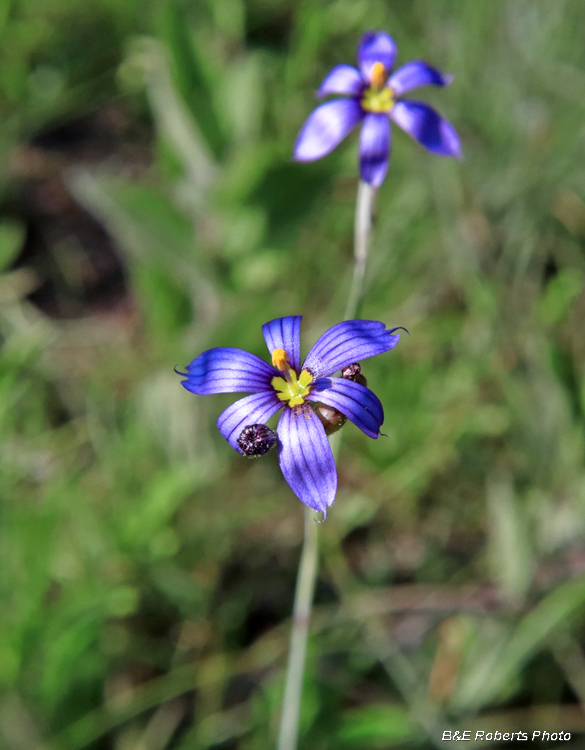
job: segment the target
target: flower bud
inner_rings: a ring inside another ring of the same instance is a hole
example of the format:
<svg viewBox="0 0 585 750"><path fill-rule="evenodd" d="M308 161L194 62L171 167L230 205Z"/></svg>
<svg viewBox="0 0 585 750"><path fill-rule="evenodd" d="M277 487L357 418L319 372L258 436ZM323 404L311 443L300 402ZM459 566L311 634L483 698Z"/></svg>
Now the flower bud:
<svg viewBox="0 0 585 750"><path fill-rule="evenodd" d="M316 408L316 413L324 427L327 435L331 435L341 429L347 420L346 416L334 408L320 403Z"/></svg>
<svg viewBox="0 0 585 750"><path fill-rule="evenodd" d="M276 433L264 424L253 424L245 427L237 439L237 443L245 455L250 458L256 458L266 454L271 450L276 443Z"/></svg>
<svg viewBox="0 0 585 750"><path fill-rule="evenodd" d="M365 377L361 372L361 367L359 363L354 363L342 369L341 373L343 378L359 383L364 386L367 386L367 381Z"/></svg>

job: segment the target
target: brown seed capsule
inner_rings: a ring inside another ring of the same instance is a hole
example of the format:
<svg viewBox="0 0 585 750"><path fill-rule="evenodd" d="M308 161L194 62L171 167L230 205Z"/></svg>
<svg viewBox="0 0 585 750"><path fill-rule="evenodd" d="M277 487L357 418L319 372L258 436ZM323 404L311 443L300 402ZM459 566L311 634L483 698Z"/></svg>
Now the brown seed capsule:
<svg viewBox="0 0 585 750"><path fill-rule="evenodd" d="M363 374L361 374L361 367L359 363L354 363L342 369L342 378L350 380L360 383L362 385L367 386L367 380Z"/></svg>
<svg viewBox="0 0 585 750"><path fill-rule="evenodd" d="M340 430L348 419L335 408L321 404L319 404L316 409L316 413L324 427L327 435L330 435Z"/></svg>
<svg viewBox="0 0 585 750"><path fill-rule="evenodd" d="M257 458L269 452L276 443L276 435L274 431L269 428L264 424L256 424L246 426L237 439L237 443L245 455L250 458Z"/></svg>

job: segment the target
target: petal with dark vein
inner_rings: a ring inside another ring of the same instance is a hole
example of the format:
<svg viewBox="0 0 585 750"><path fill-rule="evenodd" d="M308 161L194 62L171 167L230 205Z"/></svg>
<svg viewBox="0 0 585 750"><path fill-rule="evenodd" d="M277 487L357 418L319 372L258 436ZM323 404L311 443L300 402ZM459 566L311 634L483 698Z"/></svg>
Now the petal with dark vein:
<svg viewBox="0 0 585 750"><path fill-rule="evenodd" d="M459 137L453 126L447 120L443 118L431 107L423 102L405 101L398 101L389 114L392 120L408 134L431 152L444 156L460 157L461 149Z"/></svg>
<svg viewBox="0 0 585 750"><path fill-rule="evenodd" d="M307 405L291 409L286 406L277 426L279 463L284 476L292 490L302 502L317 511L322 511L325 515L327 509L334 501L337 485L337 477L335 464L331 449L323 427L315 412Z"/></svg>
<svg viewBox="0 0 585 750"><path fill-rule="evenodd" d="M392 332L397 329L386 330L385 325L378 321L351 320L342 322L332 327L322 335L311 349L304 363L303 367L310 370L315 378L326 377L351 364L385 352L395 347L399 339L399 335Z"/></svg>
<svg viewBox="0 0 585 750"><path fill-rule="evenodd" d="M271 379L279 373L259 357L243 350L229 347L221 347L205 351L190 363L186 368L187 379L182 381L182 385L188 390L199 395L205 395L217 393L228 393L245 392L254 393L270 389Z"/></svg>
<svg viewBox="0 0 585 750"><path fill-rule="evenodd" d="M309 398L336 409L343 414L367 435L375 439L379 437L380 429L384 420L384 414L381 402L373 392L359 383L345 379L333 377L334 378L321 378L312 384Z"/></svg>
<svg viewBox="0 0 585 750"><path fill-rule="evenodd" d="M277 349L281 349L285 351L289 358L290 363L294 370L299 374L300 370L300 331L302 316L289 316L275 319L263 325L262 329L265 341L270 355Z"/></svg>

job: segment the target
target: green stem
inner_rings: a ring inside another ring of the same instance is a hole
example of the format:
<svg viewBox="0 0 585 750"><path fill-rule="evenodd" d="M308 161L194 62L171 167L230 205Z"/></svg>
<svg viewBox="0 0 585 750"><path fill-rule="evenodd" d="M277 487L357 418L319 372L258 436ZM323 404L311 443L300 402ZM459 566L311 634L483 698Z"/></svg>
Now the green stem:
<svg viewBox="0 0 585 750"><path fill-rule="evenodd" d="M372 220L375 204L376 190L372 185L360 180L357 193L354 228L354 265L351 286L344 317L345 321L353 319L360 313L364 291L364 281L367 265L369 245L371 236Z"/></svg>
<svg viewBox="0 0 585 750"><path fill-rule="evenodd" d="M295 594L292 628L284 694L277 749L282 750L296 750L298 735L302 694L302 688L305 666L309 626L316 578L318 567L318 528L311 508L305 507L304 520L304 542L300 561Z"/></svg>
<svg viewBox="0 0 585 750"><path fill-rule="evenodd" d="M309 626L318 567L318 529L311 508L305 507L304 539L296 585L291 636L283 702L280 721L277 750L296 750L297 746ZM359 181L356 203L354 235L354 265L350 292L345 312L344 319L349 320L355 318L361 308L371 231L376 189L367 183ZM335 460L339 451L341 431L331 438L332 450Z"/></svg>

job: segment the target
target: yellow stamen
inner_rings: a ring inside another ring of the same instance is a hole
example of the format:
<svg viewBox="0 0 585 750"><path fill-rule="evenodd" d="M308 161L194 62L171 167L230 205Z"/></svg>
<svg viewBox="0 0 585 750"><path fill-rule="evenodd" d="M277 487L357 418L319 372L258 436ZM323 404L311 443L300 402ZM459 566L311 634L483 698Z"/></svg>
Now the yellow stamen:
<svg viewBox="0 0 585 750"><path fill-rule="evenodd" d="M372 87L377 89L381 89L383 87L386 80L386 71L383 63L379 62L375 62L372 66L370 73L370 82Z"/></svg>
<svg viewBox="0 0 585 750"><path fill-rule="evenodd" d="M273 365L278 369L283 372L289 369L290 365L289 357L283 349L275 349L272 354L272 361Z"/></svg>
<svg viewBox="0 0 585 750"><path fill-rule="evenodd" d="M275 377L270 381L274 389L280 393L276 394L281 401L288 402L291 407L297 406L303 404L309 392L313 377L307 370L303 370L298 378L295 371L289 368L285 374L285 378Z"/></svg>

